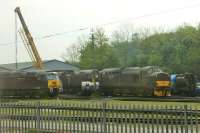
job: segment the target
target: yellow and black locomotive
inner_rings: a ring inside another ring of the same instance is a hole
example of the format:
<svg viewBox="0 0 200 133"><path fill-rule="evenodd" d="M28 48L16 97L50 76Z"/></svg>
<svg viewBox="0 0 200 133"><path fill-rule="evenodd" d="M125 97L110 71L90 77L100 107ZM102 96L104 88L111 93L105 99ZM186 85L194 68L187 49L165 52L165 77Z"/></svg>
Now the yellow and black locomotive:
<svg viewBox="0 0 200 133"><path fill-rule="evenodd" d="M67 94L84 94L80 92L85 92L87 91L91 93L95 91L97 91L101 93L99 94L106 95L111 95L132 96L170 96L170 75L167 73L162 71L159 67L153 66L149 66L145 67L139 67L117 68L107 68L100 71L92 70L81 70L81 71L77 73L67 74L63 80L64 88L64 92Z"/></svg>
<svg viewBox="0 0 200 133"><path fill-rule="evenodd" d="M53 72L44 72L38 71L33 72L13 71L8 71L4 72L0 72L0 95L3 96L9 96L36 97L52 96L56 96L58 93L62 91L62 84L60 79L57 73Z"/></svg>

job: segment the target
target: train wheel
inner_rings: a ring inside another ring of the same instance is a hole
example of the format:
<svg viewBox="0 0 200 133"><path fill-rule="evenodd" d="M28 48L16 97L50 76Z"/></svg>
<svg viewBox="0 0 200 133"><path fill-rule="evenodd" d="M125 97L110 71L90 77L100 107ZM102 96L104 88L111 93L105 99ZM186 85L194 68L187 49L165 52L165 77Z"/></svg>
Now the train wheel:
<svg viewBox="0 0 200 133"><path fill-rule="evenodd" d="M104 96L112 96L113 94L113 92L111 90L109 91L104 92Z"/></svg>
<svg viewBox="0 0 200 133"><path fill-rule="evenodd" d="M100 98L102 95L103 94L99 91L94 91L93 93L92 91L91 97L94 98Z"/></svg>
<svg viewBox="0 0 200 133"><path fill-rule="evenodd" d="M168 90L166 90L166 96L171 96L171 92Z"/></svg>

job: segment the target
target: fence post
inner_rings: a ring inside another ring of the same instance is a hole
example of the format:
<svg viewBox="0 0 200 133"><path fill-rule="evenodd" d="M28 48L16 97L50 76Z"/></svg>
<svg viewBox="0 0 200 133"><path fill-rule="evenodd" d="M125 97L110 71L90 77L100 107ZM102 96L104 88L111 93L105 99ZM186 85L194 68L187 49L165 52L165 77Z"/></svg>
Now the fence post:
<svg viewBox="0 0 200 133"><path fill-rule="evenodd" d="M0 132L2 132L2 127L3 129L2 124L2 103L0 101Z"/></svg>
<svg viewBox="0 0 200 133"><path fill-rule="evenodd" d="M35 112L36 117L35 115L36 121L35 125L36 127L37 133L40 133L40 102L37 102L36 105L36 114Z"/></svg>
<svg viewBox="0 0 200 133"><path fill-rule="evenodd" d="M185 133L188 133L188 124L187 111L187 107L188 109L187 105L184 105L184 121L185 129Z"/></svg>
<svg viewBox="0 0 200 133"><path fill-rule="evenodd" d="M106 106L107 102L107 99L104 99L103 102L103 110L102 114L103 112L102 118L103 116L102 121L103 129L103 133L107 133L107 129L106 118L107 120L106 115L106 108L107 104Z"/></svg>

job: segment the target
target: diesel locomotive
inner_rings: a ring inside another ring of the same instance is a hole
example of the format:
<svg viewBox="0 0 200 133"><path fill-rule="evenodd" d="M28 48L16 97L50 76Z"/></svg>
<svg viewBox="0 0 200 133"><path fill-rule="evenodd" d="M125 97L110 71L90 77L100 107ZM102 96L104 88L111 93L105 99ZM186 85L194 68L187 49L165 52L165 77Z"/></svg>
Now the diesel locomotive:
<svg viewBox="0 0 200 133"><path fill-rule="evenodd" d="M195 74L189 73L184 73L182 74L172 74L171 77L171 91L173 95L186 96L193 96L195 95L196 85L196 79L194 75Z"/></svg>
<svg viewBox="0 0 200 133"><path fill-rule="evenodd" d="M97 70L93 69L89 70L81 70L78 72L62 73L61 76L60 75L63 85L63 92L64 94L73 95L87 95L87 96L91 94L94 90L98 89L99 84L99 74Z"/></svg>
<svg viewBox="0 0 200 133"><path fill-rule="evenodd" d="M148 66L146 67L139 67L117 68L110 68L104 69L100 71L94 70L81 70L81 71L77 73L65 74L62 79L64 91L65 94L73 94L77 95L82 94L90 94L93 92L97 91L104 95L112 95L135 96L170 96L170 76L169 74L162 71L159 67L153 66Z"/></svg>
<svg viewBox="0 0 200 133"><path fill-rule="evenodd" d="M53 72L42 72L40 71L36 72L32 72L14 71L7 71L3 72L0 72L0 96L10 96L29 97L37 97L52 96L56 96L61 90L62 92L62 84L58 74Z"/></svg>

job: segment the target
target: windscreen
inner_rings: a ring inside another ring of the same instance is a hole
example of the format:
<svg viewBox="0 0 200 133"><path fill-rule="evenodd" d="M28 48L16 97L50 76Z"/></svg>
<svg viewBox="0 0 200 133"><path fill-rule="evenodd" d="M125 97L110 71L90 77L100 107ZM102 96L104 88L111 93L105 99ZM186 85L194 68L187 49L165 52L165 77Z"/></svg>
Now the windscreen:
<svg viewBox="0 0 200 133"><path fill-rule="evenodd" d="M50 73L52 74L48 74L47 77L48 80L58 80L59 78L57 74L56 74Z"/></svg>

